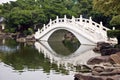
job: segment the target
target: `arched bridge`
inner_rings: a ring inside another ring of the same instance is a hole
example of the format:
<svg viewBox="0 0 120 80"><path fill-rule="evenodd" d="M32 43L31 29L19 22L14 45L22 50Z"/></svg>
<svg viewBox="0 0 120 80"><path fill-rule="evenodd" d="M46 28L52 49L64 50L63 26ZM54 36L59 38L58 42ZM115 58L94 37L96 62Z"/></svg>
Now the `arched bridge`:
<svg viewBox="0 0 120 80"><path fill-rule="evenodd" d="M99 23L101 24L95 23L97 22L92 21L91 17L88 19L83 18L81 14L79 18L75 18L73 15L71 19L68 19L65 14L64 17L65 18L60 18L57 16L55 20L52 21L51 18L48 24L46 26L45 23L42 29L37 29L39 30L35 33L34 37L39 40L41 40L48 41L48 40L52 33L60 29L64 29L69 31L75 35L82 45L83 44L92 44L92 45L96 43L101 41L105 41L106 42L108 40L107 35L107 30L109 30L109 29L103 26L102 22Z"/></svg>

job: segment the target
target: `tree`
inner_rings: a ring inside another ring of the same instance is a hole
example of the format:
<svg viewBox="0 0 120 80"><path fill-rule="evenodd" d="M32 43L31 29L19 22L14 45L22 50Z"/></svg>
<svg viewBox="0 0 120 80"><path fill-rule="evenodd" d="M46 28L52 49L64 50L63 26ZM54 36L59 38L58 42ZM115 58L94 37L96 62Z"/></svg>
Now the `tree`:
<svg viewBox="0 0 120 80"><path fill-rule="evenodd" d="M67 15L67 17L71 18L71 16L76 16L74 17L81 15L79 14L84 14L84 17L88 17L90 12L92 11L92 0L18 0L14 2L12 1L9 2L11 3L4 3L1 8L1 16L3 16L6 20L6 25L8 26L7 28L12 32L16 32L18 31L23 32L27 30L29 28L34 29L34 27L38 24L40 24L40 28L43 24L47 24L48 23L50 19L54 19L57 17L55 16L64 17L62 16Z"/></svg>
<svg viewBox="0 0 120 80"><path fill-rule="evenodd" d="M115 25L116 26L114 23L116 23L115 21L116 17L119 17L120 14L120 1L119 0L93 0L93 8L98 11L102 12L104 15L114 18L110 21L110 26L112 26ZM117 25L120 25L117 23ZM117 20L116 20L117 21ZM112 24L113 23L113 24ZM118 26L117 27L118 27Z"/></svg>
<svg viewBox="0 0 120 80"><path fill-rule="evenodd" d="M117 28L115 29L120 29L120 21L119 23L120 17L120 1L118 0L94 0L93 2L94 6L93 6L95 10L99 11L105 14L105 15L112 16L112 20L111 18L110 24L111 26L115 26ZM117 37L118 41L118 44L120 44L119 40L120 42L120 33L119 35L120 30L115 30L113 31L108 31L108 36L110 37L115 36L113 37Z"/></svg>
<svg viewBox="0 0 120 80"><path fill-rule="evenodd" d="M118 16L113 16L112 20L110 22L111 25L115 27L117 28L115 29L120 29L120 15L116 15Z"/></svg>
<svg viewBox="0 0 120 80"><path fill-rule="evenodd" d="M120 1L118 0L93 0L93 5L94 9L95 9L102 12L106 15L115 14L113 15L120 14Z"/></svg>

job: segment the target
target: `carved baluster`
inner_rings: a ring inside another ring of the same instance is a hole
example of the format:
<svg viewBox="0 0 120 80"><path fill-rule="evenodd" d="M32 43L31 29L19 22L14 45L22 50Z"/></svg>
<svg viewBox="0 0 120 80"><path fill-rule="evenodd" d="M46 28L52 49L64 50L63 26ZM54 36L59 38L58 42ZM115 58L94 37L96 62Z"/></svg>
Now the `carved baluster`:
<svg viewBox="0 0 120 80"><path fill-rule="evenodd" d="M102 31L103 27L103 24L101 20L100 24L100 28Z"/></svg>
<svg viewBox="0 0 120 80"><path fill-rule="evenodd" d="M115 30L115 27L113 27L112 30Z"/></svg>
<svg viewBox="0 0 120 80"><path fill-rule="evenodd" d="M82 22L82 15L80 15L80 22Z"/></svg>
<svg viewBox="0 0 120 80"><path fill-rule="evenodd" d="M72 22L75 22L75 18L76 17L72 16Z"/></svg>
<svg viewBox="0 0 120 80"><path fill-rule="evenodd" d="M64 15L64 22L68 21L67 20L66 15Z"/></svg>
<svg viewBox="0 0 120 80"><path fill-rule="evenodd" d="M43 26L43 32L46 28L45 24L44 23Z"/></svg>
<svg viewBox="0 0 120 80"><path fill-rule="evenodd" d="M92 24L92 17L89 17L89 23Z"/></svg>
<svg viewBox="0 0 120 80"><path fill-rule="evenodd" d="M38 32L40 32L40 29L38 27Z"/></svg>
<svg viewBox="0 0 120 80"><path fill-rule="evenodd" d="M51 28L52 20L51 18L49 22L50 26Z"/></svg>
<svg viewBox="0 0 120 80"><path fill-rule="evenodd" d="M59 21L59 17L57 15L56 17L56 23L60 22Z"/></svg>
<svg viewBox="0 0 120 80"><path fill-rule="evenodd" d="M88 23L91 28L92 33L94 30L94 28L92 24L92 17L89 17L89 23Z"/></svg>

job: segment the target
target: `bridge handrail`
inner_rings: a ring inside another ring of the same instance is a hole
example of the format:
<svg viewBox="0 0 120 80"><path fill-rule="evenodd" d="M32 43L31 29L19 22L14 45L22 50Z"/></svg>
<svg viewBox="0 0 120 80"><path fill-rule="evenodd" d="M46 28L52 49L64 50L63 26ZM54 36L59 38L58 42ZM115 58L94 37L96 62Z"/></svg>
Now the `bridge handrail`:
<svg viewBox="0 0 120 80"><path fill-rule="evenodd" d="M103 32L104 31L110 30L109 29L103 26L102 22L100 22L100 24L97 23L92 20L91 17L89 19L81 18L83 17L77 18L72 17L72 19L70 19L66 18L66 16L63 18L58 18L58 15L57 18L54 20L52 22L51 18L49 22L46 26L44 23L44 25L40 31L40 34L42 32L49 27L54 24L64 22L68 22L66 23L70 22L70 23L74 21L75 22L79 22L85 24L90 24L94 26L96 26L89 29L92 29L92 31L94 27L96 29L94 30L98 29L97 30L101 28ZM86 27L88 28L90 27Z"/></svg>
<svg viewBox="0 0 120 80"><path fill-rule="evenodd" d="M107 28L102 25L102 23L101 21L100 24L97 23L92 20L90 19L92 18L86 19L87 18L82 18L82 22L84 22L89 23L93 25L97 28L100 28L102 26L102 29L106 31L109 30L111 30ZM76 18L75 20L76 22L80 22L80 18Z"/></svg>
<svg viewBox="0 0 120 80"><path fill-rule="evenodd" d="M65 23L66 24L67 23L67 24L70 24L72 26L72 25L75 26L78 30L82 30L85 34L83 34L85 37L86 35L89 36L89 38L91 38L91 40L94 40L95 38L98 39L98 37L96 35L99 35L99 34L103 36L101 36L102 38L107 39L107 32L105 31L110 30L109 29L103 26L102 22L100 22L100 24L97 23L92 20L91 17L89 19L84 18L81 16L79 18L75 18L73 15L71 19L67 18L65 14L64 18L58 18L58 15L55 20L52 20L50 19L49 23L46 26L45 23L41 29L38 29L38 31L36 32L37 33L36 36L39 35L39 37L36 37L36 38L40 38L47 33L46 30L49 31L49 29L51 29L53 25L54 26L54 24L57 24L57 23ZM86 34L89 34L89 35ZM93 34L96 34L96 35ZM76 25L76 26L75 26ZM100 37L99 38L100 38Z"/></svg>

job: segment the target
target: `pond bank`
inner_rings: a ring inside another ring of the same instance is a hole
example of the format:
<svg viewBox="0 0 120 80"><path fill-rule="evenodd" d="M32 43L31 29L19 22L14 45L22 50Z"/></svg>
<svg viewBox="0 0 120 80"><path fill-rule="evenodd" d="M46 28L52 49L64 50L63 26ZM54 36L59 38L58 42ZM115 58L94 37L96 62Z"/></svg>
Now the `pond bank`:
<svg viewBox="0 0 120 80"><path fill-rule="evenodd" d="M35 42L36 41L34 37L34 34L25 36L21 36L21 34L19 33L0 33L0 38L4 39L9 38L15 39L17 42Z"/></svg>
<svg viewBox="0 0 120 80"><path fill-rule="evenodd" d="M97 45L95 49L93 50L96 52L100 53L101 55L102 56L94 57L88 60L87 65L83 65L88 67L83 68L87 70L88 71L83 72L84 70L81 72L80 70L80 72L75 74L74 77L75 77L74 80L119 80L120 78L120 48L114 48L114 45L112 45L108 43L100 42L101 43L97 43Z"/></svg>

